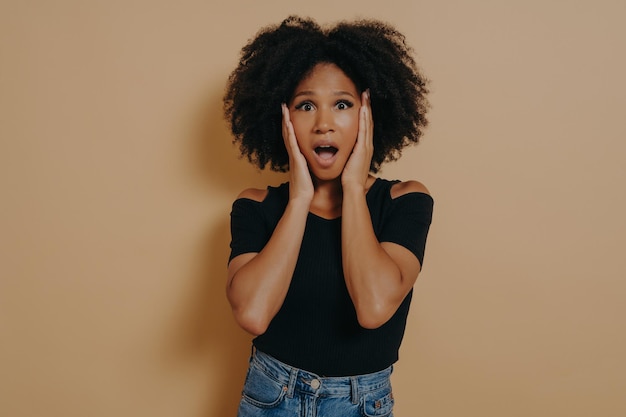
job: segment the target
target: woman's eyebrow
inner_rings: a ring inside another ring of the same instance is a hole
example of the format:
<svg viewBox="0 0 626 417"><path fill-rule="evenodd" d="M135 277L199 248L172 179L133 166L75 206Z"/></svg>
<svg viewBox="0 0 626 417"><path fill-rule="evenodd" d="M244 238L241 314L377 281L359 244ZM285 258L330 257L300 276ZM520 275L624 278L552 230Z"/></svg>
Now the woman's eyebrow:
<svg viewBox="0 0 626 417"><path fill-rule="evenodd" d="M294 100L296 97L302 96L306 96L315 95L315 94L313 91L309 90L305 90L297 93L293 96Z"/></svg>
<svg viewBox="0 0 626 417"><path fill-rule="evenodd" d="M344 91L340 90L341 91L336 91L332 94L337 96L344 95L348 95L352 97L355 97L352 93L348 91Z"/></svg>
<svg viewBox="0 0 626 417"><path fill-rule="evenodd" d="M317 94L313 91L311 90L304 90L297 93L293 96L295 98L301 96L313 96ZM356 97L351 92L342 90L337 90L339 91L333 91L332 95L336 96L349 95L347 96Z"/></svg>

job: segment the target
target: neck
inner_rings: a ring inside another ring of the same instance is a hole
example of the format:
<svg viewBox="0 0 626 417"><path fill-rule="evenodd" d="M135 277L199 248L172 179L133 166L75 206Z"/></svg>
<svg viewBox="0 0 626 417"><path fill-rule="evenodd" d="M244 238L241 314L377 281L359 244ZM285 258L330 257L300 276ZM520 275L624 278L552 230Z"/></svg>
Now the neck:
<svg viewBox="0 0 626 417"><path fill-rule="evenodd" d="M313 179L314 191L314 199L317 198L342 201L342 191L341 178L331 180L325 180Z"/></svg>
<svg viewBox="0 0 626 417"><path fill-rule="evenodd" d="M325 181L317 179L314 179L314 187L315 189L310 211L318 216L326 218L335 218L341 216L341 209L343 198L341 178L333 180Z"/></svg>
<svg viewBox="0 0 626 417"><path fill-rule="evenodd" d="M330 219L340 217L342 213L343 193L341 181L341 178L326 181L313 178L314 190L314 194L309 211L321 217ZM366 191L372 185L376 178L370 175L367 180L366 187Z"/></svg>

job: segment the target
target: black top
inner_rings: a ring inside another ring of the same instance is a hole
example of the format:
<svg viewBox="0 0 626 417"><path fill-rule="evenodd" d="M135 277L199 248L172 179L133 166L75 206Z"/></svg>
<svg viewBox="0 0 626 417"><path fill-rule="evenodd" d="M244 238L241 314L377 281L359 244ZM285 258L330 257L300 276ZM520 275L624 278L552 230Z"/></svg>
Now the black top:
<svg viewBox="0 0 626 417"><path fill-rule="evenodd" d="M411 291L388 322L376 329L365 329L360 326L344 280L341 253L341 218L328 220L309 213L299 256L288 293L282 306L265 333L255 338L253 344L260 350L287 364L323 376L348 376L375 372L386 368L397 361L413 291ZM406 247L423 263L424 249L432 215L433 201L429 195L422 193L408 193L392 200L390 193L391 186L398 181L376 179L368 191L366 197L375 234L380 242L393 242ZM262 203L247 199L237 199L233 204L231 215L231 259L243 253L260 252L271 236L287 205L289 192L288 182L276 187L268 187L268 194Z"/></svg>

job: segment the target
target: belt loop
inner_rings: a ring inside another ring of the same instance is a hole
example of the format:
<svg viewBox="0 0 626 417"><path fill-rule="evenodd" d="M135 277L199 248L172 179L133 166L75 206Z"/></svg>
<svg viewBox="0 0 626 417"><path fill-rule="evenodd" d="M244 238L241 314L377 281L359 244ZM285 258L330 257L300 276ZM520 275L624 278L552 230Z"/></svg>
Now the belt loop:
<svg viewBox="0 0 626 417"><path fill-rule="evenodd" d="M359 402L358 381L357 377L352 376L354 377L350 377L351 389L351 394L352 404L356 406Z"/></svg>
<svg viewBox="0 0 626 417"><path fill-rule="evenodd" d="M290 370L290 375L288 389L287 394L287 398L293 398L296 384L297 380L298 370L297 368L291 367Z"/></svg>

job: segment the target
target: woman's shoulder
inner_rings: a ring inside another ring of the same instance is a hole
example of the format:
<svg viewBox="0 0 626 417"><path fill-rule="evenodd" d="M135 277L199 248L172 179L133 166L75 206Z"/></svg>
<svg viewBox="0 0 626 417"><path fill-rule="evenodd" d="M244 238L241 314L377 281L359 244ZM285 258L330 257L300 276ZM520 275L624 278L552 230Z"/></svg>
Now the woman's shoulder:
<svg viewBox="0 0 626 417"><path fill-rule="evenodd" d="M281 195L288 191L288 183L284 183L277 186L269 186L265 189L253 188L247 188L240 192L235 200L244 199L260 202L264 202L268 197L268 195Z"/></svg>
<svg viewBox="0 0 626 417"><path fill-rule="evenodd" d="M430 222L434 203L429 191L425 185L418 181L413 180L407 181L379 179L373 185L374 192L368 197L368 205L375 230L379 230L390 219L396 219L391 222L416 221L420 224Z"/></svg>
<svg viewBox="0 0 626 417"><path fill-rule="evenodd" d="M414 180L403 181L397 180L389 180L381 178L377 178L375 182L380 183L384 188L389 190L389 195L392 200L405 195L413 193L422 194L430 196L430 192L424 184L418 181Z"/></svg>
<svg viewBox="0 0 626 417"><path fill-rule="evenodd" d="M258 202L264 201L268 193L268 189L248 188L240 192L236 199L236 200L245 199L252 200Z"/></svg>
<svg viewBox="0 0 626 417"><path fill-rule="evenodd" d="M392 199L395 199L402 196L407 194L414 193L424 194L430 196L430 192L424 184L418 181L414 180L410 180L404 181L397 182L391 186L390 192Z"/></svg>

